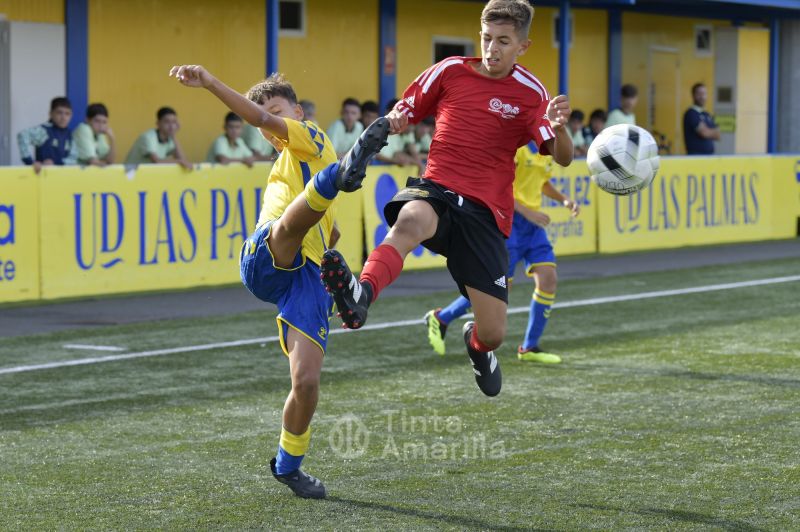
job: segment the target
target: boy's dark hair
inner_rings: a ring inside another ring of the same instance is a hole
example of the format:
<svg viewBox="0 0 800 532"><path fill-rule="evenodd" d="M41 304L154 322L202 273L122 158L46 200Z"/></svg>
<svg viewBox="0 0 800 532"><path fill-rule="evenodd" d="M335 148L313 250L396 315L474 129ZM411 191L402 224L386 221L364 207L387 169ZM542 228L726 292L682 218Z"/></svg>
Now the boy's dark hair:
<svg viewBox="0 0 800 532"><path fill-rule="evenodd" d="M421 121L424 124L434 127L435 127L435 119L434 115L430 115L426 117Z"/></svg>
<svg viewBox="0 0 800 532"><path fill-rule="evenodd" d="M159 108L157 112L157 120L161 121L160 120L168 115L177 115L176 111L173 108L166 106Z"/></svg>
<svg viewBox="0 0 800 532"><path fill-rule="evenodd" d="M374 101L370 100L367 101L363 102L361 106L361 110L362 114L366 112L380 113L378 104Z"/></svg>
<svg viewBox="0 0 800 532"><path fill-rule="evenodd" d="M225 123L226 125L231 122L242 122L242 118L237 115L236 113L232 112L228 112L225 117Z"/></svg>
<svg viewBox="0 0 800 532"><path fill-rule="evenodd" d="M50 109L51 112L59 108L66 108L72 110L72 106L70 100L65 97L56 97L51 100Z"/></svg>
<svg viewBox="0 0 800 532"><path fill-rule="evenodd" d="M607 121L607 116L606 112L602 109L595 109L590 115L590 122L593 120L597 119L601 119L603 122Z"/></svg>
<svg viewBox="0 0 800 532"><path fill-rule="evenodd" d="M481 23L489 23L512 24L520 39L527 39L534 14L534 9L531 5L528 0L489 0L483 10L481 16Z"/></svg>
<svg viewBox="0 0 800 532"><path fill-rule="evenodd" d="M342 103L342 109L348 106L355 106L360 108L361 106L358 100L354 98L350 97L347 97Z"/></svg>
<svg viewBox="0 0 800 532"><path fill-rule="evenodd" d="M705 87L705 84L701 82L698 82L693 85L691 89L691 94L694 98L694 96L697 90L701 87Z"/></svg>
<svg viewBox="0 0 800 532"><path fill-rule="evenodd" d="M584 113L580 110L576 109L571 112L571 113L569 117L569 121L577 120L583 123L585 117Z"/></svg>
<svg viewBox="0 0 800 532"><path fill-rule="evenodd" d="M91 119L99 115L103 116L108 117L109 115L108 111L105 105L101 103L93 103L88 106L86 110L86 118Z"/></svg>
<svg viewBox="0 0 800 532"><path fill-rule="evenodd" d="M260 105L270 98L277 97L284 97L291 105L296 105L298 101L296 94L291 84L282 73L272 73L269 77L250 88L246 94L248 99Z"/></svg>
<svg viewBox="0 0 800 532"><path fill-rule="evenodd" d="M621 87L621 94L622 98L632 98L638 96L638 91L635 85L630 84L626 84Z"/></svg>

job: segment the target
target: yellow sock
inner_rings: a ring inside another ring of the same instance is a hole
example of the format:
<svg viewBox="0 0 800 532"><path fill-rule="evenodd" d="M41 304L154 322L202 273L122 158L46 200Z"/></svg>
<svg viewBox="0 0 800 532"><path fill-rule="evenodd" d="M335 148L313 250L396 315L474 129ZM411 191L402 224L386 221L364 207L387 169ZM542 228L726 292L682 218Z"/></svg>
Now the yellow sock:
<svg viewBox="0 0 800 532"><path fill-rule="evenodd" d="M285 451L294 456L304 456L310 444L311 432L310 425L302 435L296 435L282 428L280 439L280 445Z"/></svg>
<svg viewBox="0 0 800 532"><path fill-rule="evenodd" d="M318 212L325 212L333 202L335 198L331 199L325 197L315 188L315 179L311 179L305 186L305 195L306 201L311 209Z"/></svg>

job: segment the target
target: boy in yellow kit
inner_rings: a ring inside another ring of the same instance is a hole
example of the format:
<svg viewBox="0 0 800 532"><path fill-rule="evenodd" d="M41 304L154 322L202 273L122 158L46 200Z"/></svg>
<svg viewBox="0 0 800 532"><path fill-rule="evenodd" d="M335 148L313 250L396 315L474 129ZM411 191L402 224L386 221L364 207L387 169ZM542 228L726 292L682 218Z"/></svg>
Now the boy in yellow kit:
<svg viewBox="0 0 800 532"><path fill-rule="evenodd" d="M518 359L525 361L548 363L559 363L562 359L557 355L544 352L540 349L538 343L547 323L554 300L557 280L555 257L545 229L550 222L549 216L541 211L542 193L570 209L573 218L579 214L579 205L555 189L549 180L552 174L552 157L539 154L535 142L517 149L515 160L515 176L513 187L515 209L511 234L505 244L509 255L509 266L507 277L510 284L517 262L524 261L526 275L534 278L535 288L532 298L528 324L523 342L518 348ZM449 323L467 312L471 305L469 300L461 296L443 309L430 310L424 317L428 331L429 342L435 351L442 356L445 352L444 337Z"/></svg>
<svg viewBox="0 0 800 532"><path fill-rule="evenodd" d="M320 481L299 469L310 442L310 423L317 405L321 370L328 332L328 321L333 302L320 281L319 265L323 253L328 249L334 229L332 204L339 191L351 192L360 188L368 164L386 143L390 125L385 118L378 119L366 129L351 150L338 163L331 140L313 122L303 121L303 113L291 84L278 73L250 88L246 98L224 84L199 65L174 66L169 73L186 86L207 89L244 120L258 128L281 152L270 173L256 230L244 244L240 256L240 272L243 283L259 299L276 304L280 312L277 318L281 347L289 359L292 389L284 405L283 424L277 456L270 461L273 477L291 488L296 495L308 498L325 498L326 490Z"/></svg>

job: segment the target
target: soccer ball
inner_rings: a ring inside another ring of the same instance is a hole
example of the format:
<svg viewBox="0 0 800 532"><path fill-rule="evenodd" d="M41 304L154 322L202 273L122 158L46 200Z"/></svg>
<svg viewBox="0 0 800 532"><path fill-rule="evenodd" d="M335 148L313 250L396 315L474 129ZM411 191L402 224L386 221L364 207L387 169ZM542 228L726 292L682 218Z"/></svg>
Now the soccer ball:
<svg viewBox="0 0 800 532"><path fill-rule="evenodd" d="M628 195L647 187L653 180L659 168L658 146L650 133L641 127L625 124L618 124L605 129L592 141L587 154L587 162L593 181L604 191L617 195Z"/></svg>

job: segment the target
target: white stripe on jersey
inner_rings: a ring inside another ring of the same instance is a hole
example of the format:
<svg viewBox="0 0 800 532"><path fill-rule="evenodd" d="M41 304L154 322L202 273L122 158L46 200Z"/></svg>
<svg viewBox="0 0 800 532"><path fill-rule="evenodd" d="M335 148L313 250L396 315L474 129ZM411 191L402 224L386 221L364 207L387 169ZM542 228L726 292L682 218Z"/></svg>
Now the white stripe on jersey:
<svg viewBox="0 0 800 532"><path fill-rule="evenodd" d="M462 64L464 59L450 59L440 64L427 80L424 85L422 91L423 94L427 93L430 88L432 84L436 79L446 68L455 64Z"/></svg>
<svg viewBox="0 0 800 532"><path fill-rule="evenodd" d="M423 85L428 76L435 70L435 65L430 67L421 73L415 81L416 82L420 85Z"/></svg>
<svg viewBox="0 0 800 532"><path fill-rule="evenodd" d="M541 90L534 82L519 72L515 70L512 77L521 83L536 91L540 96L544 100L548 100L546 93Z"/></svg>
<svg viewBox="0 0 800 532"><path fill-rule="evenodd" d="M554 136L550 130L550 129L544 126L540 126L539 129L543 141L547 141L548 140Z"/></svg>
<svg viewBox="0 0 800 532"><path fill-rule="evenodd" d="M542 94L544 99L549 100L550 98L548 93L546 89L542 83L530 72L519 65L515 65L515 73L517 72L521 74L529 80L534 82L541 90L540 94Z"/></svg>

